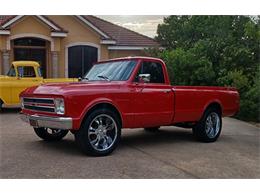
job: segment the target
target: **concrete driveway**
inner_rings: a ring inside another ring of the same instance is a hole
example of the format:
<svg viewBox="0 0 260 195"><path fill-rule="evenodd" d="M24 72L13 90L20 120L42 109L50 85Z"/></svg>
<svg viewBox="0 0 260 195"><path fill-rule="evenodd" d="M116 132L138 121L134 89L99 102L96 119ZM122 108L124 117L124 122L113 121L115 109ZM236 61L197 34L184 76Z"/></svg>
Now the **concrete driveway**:
<svg viewBox="0 0 260 195"><path fill-rule="evenodd" d="M19 119L17 110L7 110L0 114L0 178L260 178L260 129L249 124L235 119L229 118L224 118L222 133L218 141L214 143L200 143L193 140L191 130L183 129L175 127L162 127L160 131L156 133L149 133L141 129L128 130L124 129L122 133L122 140L120 145L111 156L103 157L91 157L83 155L78 149L74 141L74 135L68 134L63 141L52 143L47 143L39 139L34 133L32 128Z"/></svg>

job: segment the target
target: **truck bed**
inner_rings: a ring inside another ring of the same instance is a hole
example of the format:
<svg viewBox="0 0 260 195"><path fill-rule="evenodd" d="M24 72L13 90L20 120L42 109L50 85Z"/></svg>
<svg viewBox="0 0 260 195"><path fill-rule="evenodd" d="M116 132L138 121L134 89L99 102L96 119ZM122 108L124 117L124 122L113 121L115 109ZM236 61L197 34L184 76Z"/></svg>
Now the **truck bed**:
<svg viewBox="0 0 260 195"><path fill-rule="evenodd" d="M185 121L190 122L194 121L198 121L202 116L203 111L211 104L215 102L220 104L222 109L222 116L229 116L233 115L238 111L239 107L239 96L238 92L235 88L229 87L223 87L201 86L172 86L172 89L175 95L174 96L175 101L174 102L175 108L174 123L182 122Z"/></svg>

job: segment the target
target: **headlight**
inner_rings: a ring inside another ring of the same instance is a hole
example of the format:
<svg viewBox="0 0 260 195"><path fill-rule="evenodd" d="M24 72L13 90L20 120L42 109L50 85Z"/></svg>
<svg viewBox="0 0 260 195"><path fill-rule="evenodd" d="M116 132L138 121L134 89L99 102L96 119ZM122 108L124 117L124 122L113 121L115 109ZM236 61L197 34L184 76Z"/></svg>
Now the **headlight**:
<svg viewBox="0 0 260 195"><path fill-rule="evenodd" d="M65 113L65 109L64 100L61 98L55 98L54 102L55 104L55 109L57 114L64 114Z"/></svg>

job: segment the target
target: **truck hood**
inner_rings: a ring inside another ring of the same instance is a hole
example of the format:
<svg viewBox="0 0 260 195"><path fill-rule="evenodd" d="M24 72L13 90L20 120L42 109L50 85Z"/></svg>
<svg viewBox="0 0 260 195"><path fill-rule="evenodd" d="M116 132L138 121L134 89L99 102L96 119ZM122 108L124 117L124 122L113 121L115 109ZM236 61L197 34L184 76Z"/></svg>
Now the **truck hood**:
<svg viewBox="0 0 260 195"><path fill-rule="evenodd" d="M43 84L26 89L23 93L23 94L30 95L65 95L81 93L88 92L95 90L100 90L105 89L109 87L119 85L120 82L114 82L100 81L97 81L93 82L80 82L60 83L55 83Z"/></svg>

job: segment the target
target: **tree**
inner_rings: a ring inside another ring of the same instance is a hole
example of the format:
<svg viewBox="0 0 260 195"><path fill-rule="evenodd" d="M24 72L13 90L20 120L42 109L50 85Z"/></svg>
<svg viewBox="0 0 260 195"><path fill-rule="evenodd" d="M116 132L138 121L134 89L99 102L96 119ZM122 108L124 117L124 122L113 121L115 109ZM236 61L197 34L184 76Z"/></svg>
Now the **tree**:
<svg viewBox="0 0 260 195"><path fill-rule="evenodd" d="M241 105L252 104L251 109L255 106L260 108L259 101L255 100L259 94L257 91L258 72L260 64L259 59L259 55L260 51L259 46L260 40L259 17L241 16L171 16L164 18L164 23L158 26L156 40L166 49L161 51L157 50L147 50L148 55L156 56L165 60L169 71L172 84L177 85L208 85L231 86L237 87L241 94ZM245 117L245 106L241 106L241 112L238 116L247 119L259 121L259 117Z"/></svg>

